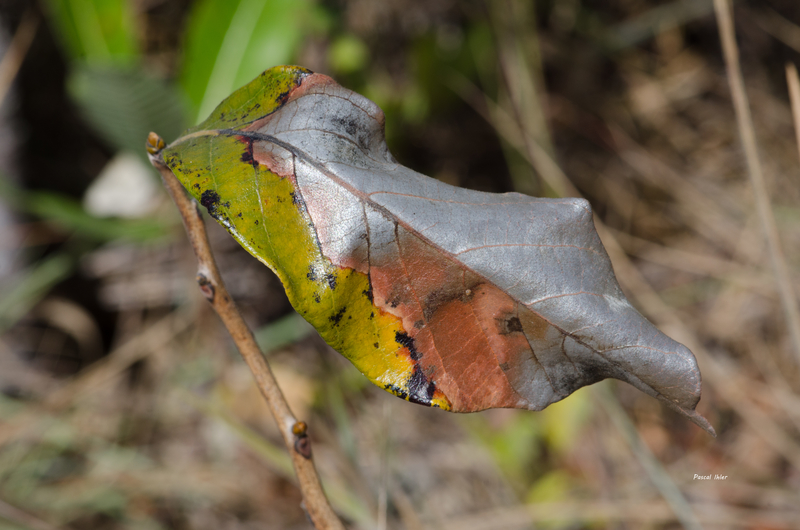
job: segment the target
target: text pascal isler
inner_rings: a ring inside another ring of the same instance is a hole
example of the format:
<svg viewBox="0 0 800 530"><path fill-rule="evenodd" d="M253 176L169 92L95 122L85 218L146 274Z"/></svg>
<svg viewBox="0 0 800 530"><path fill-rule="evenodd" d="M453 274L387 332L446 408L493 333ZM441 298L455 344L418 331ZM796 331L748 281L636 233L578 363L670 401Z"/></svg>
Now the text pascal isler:
<svg viewBox="0 0 800 530"><path fill-rule="evenodd" d="M724 480L728 478L728 476L726 475L714 474L704 475L694 474L693 480Z"/></svg>

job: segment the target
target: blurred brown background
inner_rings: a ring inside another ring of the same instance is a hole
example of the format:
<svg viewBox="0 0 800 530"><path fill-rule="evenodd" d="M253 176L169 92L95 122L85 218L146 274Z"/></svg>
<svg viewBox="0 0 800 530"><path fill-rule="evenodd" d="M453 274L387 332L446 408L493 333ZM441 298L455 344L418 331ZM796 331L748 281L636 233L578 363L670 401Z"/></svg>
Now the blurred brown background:
<svg viewBox="0 0 800 530"><path fill-rule="evenodd" d="M789 282L776 280L740 143L712 0L507 0L230 0L0 0L0 529L310 529L282 442L245 366L194 283L195 262L178 217L144 156L144 136L153 129L169 141L202 118L230 92L273 64L300 63L374 99L386 111L388 146L404 165L455 185L496 192L515 190L540 196L583 195L592 203L621 284L634 304L667 333L694 349L705 380L699 410L718 430L716 440L628 385L604 381L538 413L502 410L459 416L406 403L374 387L292 313L278 281L215 224L209 228L226 281L253 326L297 415L309 423L318 469L336 510L351 528L407 529L650 528L800 529L800 358L779 293L796 296L800 259L800 168L785 75L786 63L800 64L800 4L795 0L742 0L734 3L735 28L769 199L790 274ZM726 479L696 480L695 475L722 475Z"/></svg>

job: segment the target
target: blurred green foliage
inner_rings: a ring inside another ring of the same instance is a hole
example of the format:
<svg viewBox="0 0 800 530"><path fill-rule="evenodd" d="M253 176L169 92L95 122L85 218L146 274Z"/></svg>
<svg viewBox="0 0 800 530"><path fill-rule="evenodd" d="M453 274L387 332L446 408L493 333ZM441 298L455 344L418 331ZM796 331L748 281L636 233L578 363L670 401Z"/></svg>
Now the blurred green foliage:
<svg viewBox="0 0 800 530"><path fill-rule="evenodd" d="M503 411L501 418L488 415L464 416L461 423L486 447L503 473L516 488L522 499L544 501L567 500L569 491L556 464L566 458L581 441L581 433L592 413L593 407L586 389L580 389L571 395L569 399L557 402L535 415L522 411ZM547 467L539 467L536 462L548 462Z"/></svg>
<svg viewBox="0 0 800 530"><path fill-rule="evenodd" d="M57 284L73 272L75 263L68 255L60 253L50 255L27 268L21 276L8 279L0 284L3 296L0 300L0 334L12 326L22 317Z"/></svg>
<svg viewBox="0 0 800 530"><path fill-rule="evenodd" d="M351 74L363 70L367 64L369 57L369 49L363 41L354 35L345 34L338 37L331 44L328 50L328 60L334 72L346 74Z"/></svg>
<svg viewBox="0 0 800 530"><path fill-rule="evenodd" d="M93 63L101 63L122 65L136 62L140 57L140 51L137 41L137 26L130 0L46 0L45 4L48 9L51 21L65 48L73 58Z"/></svg>
<svg viewBox="0 0 800 530"><path fill-rule="evenodd" d="M278 349L298 341L308 336L314 332L314 328L297 313L293 313L274 321L255 332L255 337L257 342L263 351L267 352Z"/></svg>
<svg viewBox="0 0 800 530"><path fill-rule="evenodd" d="M155 76L141 67L126 67L77 63L73 65L69 81L70 93L85 118L107 143L117 150L126 150L140 155L147 162L142 140L151 131L157 131L167 141L177 138L185 127L186 115L185 100L173 85Z"/></svg>

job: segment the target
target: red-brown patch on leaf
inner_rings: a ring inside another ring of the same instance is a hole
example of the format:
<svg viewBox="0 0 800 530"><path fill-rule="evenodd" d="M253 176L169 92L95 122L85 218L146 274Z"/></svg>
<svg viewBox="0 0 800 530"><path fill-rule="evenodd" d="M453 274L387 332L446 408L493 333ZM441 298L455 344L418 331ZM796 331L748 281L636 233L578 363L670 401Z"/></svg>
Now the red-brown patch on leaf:
<svg viewBox="0 0 800 530"><path fill-rule="evenodd" d="M239 139L245 146L242 154L240 158L242 162L254 166L263 165L273 173L282 177L294 177L294 169L291 155L283 148L267 142L255 141L251 138L240 135Z"/></svg>
<svg viewBox="0 0 800 530"><path fill-rule="evenodd" d="M245 144L245 149L240 158L241 162L254 166L252 167L257 167L258 163L253 156L253 139L242 137L238 139Z"/></svg>
<svg viewBox="0 0 800 530"><path fill-rule="evenodd" d="M273 173L282 177L294 177L294 167L292 156L283 148L268 142L254 142L252 150L252 158L260 164L264 165Z"/></svg>
<svg viewBox="0 0 800 530"><path fill-rule="evenodd" d="M531 348L520 327L515 329L513 322L505 334L498 334L498 329L516 314L517 303L495 286L487 283L451 258L402 228L396 230L396 244L385 247L381 255L371 257L370 277L376 306L401 318L414 347L407 352L418 363L426 377L451 401L453 411L467 412L493 407L517 407L524 401L513 389L503 368L513 366L517 357L523 355L532 356Z"/></svg>
<svg viewBox="0 0 800 530"><path fill-rule="evenodd" d="M328 88L342 90L342 87L334 80L330 77L326 75L318 73L314 73L303 78L301 84L292 89L285 101L287 102L297 99L310 92L315 93L324 93Z"/></svg>

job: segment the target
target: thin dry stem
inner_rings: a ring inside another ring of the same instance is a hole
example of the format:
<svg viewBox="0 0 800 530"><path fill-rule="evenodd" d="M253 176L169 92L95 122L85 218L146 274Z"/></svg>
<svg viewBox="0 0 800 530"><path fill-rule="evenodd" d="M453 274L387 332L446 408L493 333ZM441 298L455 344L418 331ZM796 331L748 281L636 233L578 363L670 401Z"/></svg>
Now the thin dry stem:
<svg viewBox="0 0 800 530"><path fill-rule="evenodd" d="M755 198L756 206L760 222L766 238L773 269L778 283L782 305L786 317L798 363L800 364L800 312L786 261L781 246L779 236L763 174L757 148L753 122L746 93L741 69L730 0L714 0L720 35L737 122Z"/></svg>
<svg viewBox="0 0 800 530"><path fill-rule="evenodd" d="M0 61L0 102L3 101L13 81L16 76L37 31L39 20L37 16L30 8L24 15L20 24L7 51Z"/></svg>
<svg viewBox="0 0 800 530"><path fill-rule="evenodd" d="M332 509L324 493L310 453L310 444L304 423L297 420L291 411L273 374L251 331L240 315L238 309L223 283L209 244L204 223L196 204L186 193L179 181L163 161L160 150L163 146L163 141L151 132L148 149L151 163L160 172L163 182L180 213L194 251L198 259L198 280L201 290L223 322L252 373L277 423L291 457L304 500L304 506L315 527L320 530L344 530L344 526Z"/></svg>
<svg viewBox="0 0 800 530"><path fill-rule="evenodd" d="M798 153L800 156L800 80L796 66L792 63L788 63L786 66L786 73L789 92L796 139L798 148Z"/></svg>

